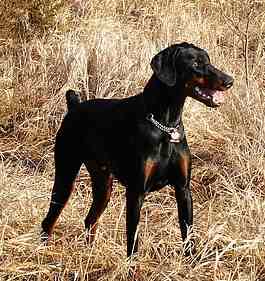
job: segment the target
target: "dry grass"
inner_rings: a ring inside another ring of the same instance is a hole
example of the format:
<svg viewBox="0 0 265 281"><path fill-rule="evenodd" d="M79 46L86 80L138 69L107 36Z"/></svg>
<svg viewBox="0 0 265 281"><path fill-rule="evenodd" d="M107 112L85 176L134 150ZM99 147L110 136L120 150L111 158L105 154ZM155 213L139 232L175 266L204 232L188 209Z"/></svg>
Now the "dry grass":
<svg viewBox="0 0 265 281"><path fill-rule="evenodd" d="M116 182L115 193L101 222L95 243L91 248L86 246L83 237L83 220L91 203L89 176L83 171L78 179L75 192L57 224L53 242L46 248L39 241L40 222L47 210L53 178L53 138L65 111L64 93L66 88L85 89L89 97L122 97L138 93L144 86L151 73L149 65L150 58L162 48L174 42L188 41L207 49L214 63L235 77L236 82L226 105L217 110L211 110L191 100L186 106L185 122L189 140L194 157L194 164L192 185L194 198L195 220L195 237L198 242L198 255L191 258L184 258L181 253L181 243L174 198L170 188L148 196L143 209L140 230L140 251L138 259L143 280L241 280L265 280L265 215L264 211L265 129L264 85L265 81L265 17L263 1L215 0L129 1L121 0L87 1L85 7L78 12L73 9L64 1L17 1L9 1L0 0L0 14L6 18L1 22L0 57L0 145L1 149L0 184L0 280L126 280L127 270L130 263L125 260L124 193L122 187Z"/></svg>

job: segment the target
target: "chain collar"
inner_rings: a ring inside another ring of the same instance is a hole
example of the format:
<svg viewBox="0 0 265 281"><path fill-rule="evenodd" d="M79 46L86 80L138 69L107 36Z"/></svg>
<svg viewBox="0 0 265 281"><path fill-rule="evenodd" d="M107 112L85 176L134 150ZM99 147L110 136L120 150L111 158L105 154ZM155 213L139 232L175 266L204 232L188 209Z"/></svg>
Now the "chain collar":
<svg viewBox="0 0 265 281"><path fill-rule="evenodd" d="M168 127L160 123L156 120L154 119L154 115L151 113L147 115L146 119L149 121L156 127L162 131L166 133L170 136L170 142L179 143L181 140L181 135L179 131L180 125L178 125L175 127Z"/></svg>

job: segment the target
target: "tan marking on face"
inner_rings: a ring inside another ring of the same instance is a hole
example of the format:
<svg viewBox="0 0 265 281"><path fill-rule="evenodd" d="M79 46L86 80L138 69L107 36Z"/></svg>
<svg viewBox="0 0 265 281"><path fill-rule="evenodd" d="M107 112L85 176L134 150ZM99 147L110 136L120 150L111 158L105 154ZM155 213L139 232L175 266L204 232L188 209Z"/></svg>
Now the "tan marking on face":
<svg viewBox="0 0 265 281"><path fill-rule="evenodd" d="M147 159L149 160L146 160L144 168L145 184L151 176L154 175L155 172L157 168L158 164L152 160L151 159Z"/></svg>
<svg viewBox="0 0 265 281"><path fill-rule="evenodd" d="M186 153L182 153L184 154L181 154L179 162L181 174L186 178L188 177L188 173L190 162L190 156Z"/></svg>
<svg viewBox="0 0 265 281"><path fill-rule="evenodd" d="M204 77L196 77L196 76L192 78L191 82L193 86L197 86L195 85L199 86L203 88L207 88L209 87L208 80Z"/></svg>
<svg viewBox="0 0 265 281"><path fill-rule="evenodd" d="M191 80L186 83L185 86L186 88L191 89L195 86L199 86L205 88L207 88L208 81L203 77L198 77L194 76Z"/></svg>

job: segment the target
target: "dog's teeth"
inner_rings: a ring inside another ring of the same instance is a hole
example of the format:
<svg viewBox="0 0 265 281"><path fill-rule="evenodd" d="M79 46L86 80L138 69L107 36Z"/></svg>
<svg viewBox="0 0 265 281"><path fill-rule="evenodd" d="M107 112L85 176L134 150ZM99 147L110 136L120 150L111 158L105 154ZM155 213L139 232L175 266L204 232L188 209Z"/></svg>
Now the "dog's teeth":
<svg viewBox="0 0 265 281"><path fill-rule="evenodd" d="M223 103L224 103L225 99L225 97L223 93L218 92L214 94L212 99L214 104L219 105Z"/></svg>
<svg viewBox="0 0 265 281"><path fill-rule="evenodd" d="M202 93L201 89L197 86L194 88L197 93L201 95Z"/></svg>

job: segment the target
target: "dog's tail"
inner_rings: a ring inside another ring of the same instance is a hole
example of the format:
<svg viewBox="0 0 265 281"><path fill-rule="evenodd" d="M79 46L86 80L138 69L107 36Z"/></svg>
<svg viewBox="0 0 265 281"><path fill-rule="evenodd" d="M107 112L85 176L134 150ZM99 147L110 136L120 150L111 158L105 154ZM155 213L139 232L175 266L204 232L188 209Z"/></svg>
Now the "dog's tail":
<svg viewBox="0 0 265 281"><path fill-rule="evenodd" d="M73 90L68 90L66 93L66 98L68 111L73 109L81 102L79 94Z"/></svg>

